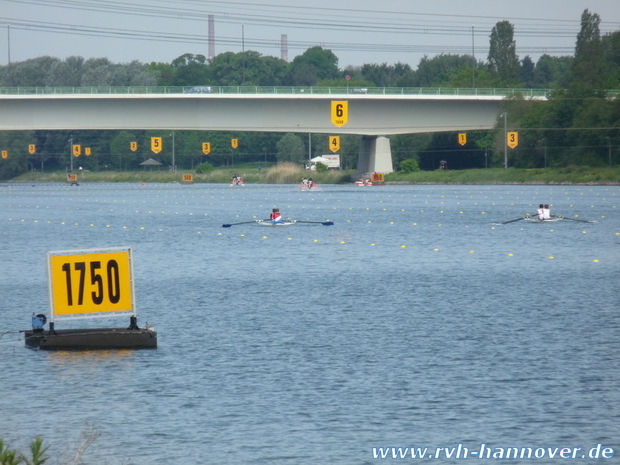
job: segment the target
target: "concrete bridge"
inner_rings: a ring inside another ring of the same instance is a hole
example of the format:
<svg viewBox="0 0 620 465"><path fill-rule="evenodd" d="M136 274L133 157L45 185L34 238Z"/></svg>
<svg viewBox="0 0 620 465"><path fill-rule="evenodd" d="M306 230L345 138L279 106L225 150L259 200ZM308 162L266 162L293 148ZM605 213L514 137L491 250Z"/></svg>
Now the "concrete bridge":
<svg viewBox="0 0 620 465"><path fill-rule="evenodd" d="M330 135L354 134L363 136L358 159L358 173L389 173L393 171L388 135L431 132L480 130L493 128L500 112L501 101L524 90L499 89L367 88L287 88L271 87L209 88L207 93L193 93L191 88L70 88L0 89L0 130L174 130L245 131L322 133ZM345 102L346 122L338 121L333 112L334 102ZM527 98L546 98L539 92L528 90Z"/></svg>

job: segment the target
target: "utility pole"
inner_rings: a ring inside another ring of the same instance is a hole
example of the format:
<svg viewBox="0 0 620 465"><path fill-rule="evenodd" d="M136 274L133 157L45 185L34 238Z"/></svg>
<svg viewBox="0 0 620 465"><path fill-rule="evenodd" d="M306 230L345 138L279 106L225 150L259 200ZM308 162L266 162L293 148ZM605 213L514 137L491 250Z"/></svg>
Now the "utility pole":
<svg viewBox="0 0 620 465"><path fill-rule="evenodd" d="M474 48L474 25L472 25L472 62L473 60L472 67L472 88L475 88L475 70L476 64Z"/></svg>
<svg viewBox="0 0 620 465"><path fill-rule="evenodd" d="M10 24L7 24L7 43L8 61L8 65L10 68L11 63L10 46Z"/></svg>
<svg viewBox="0 0 620 465"><path fill-rule="evenodd" d="M70 149L69 147L70 153L70 172L74 171L73 170L73 140L72 135L70 139L69 138L70 145Z"/></svg>
<svg viewBox="0 0 620 465"><path fill-rule="evenodd" d="M504 119L504 167L506 170L508 166L507 155L507 113L504 112L502 115Z"/></svg>
<svg viewBox="0 0 620 465"><path fill-rule="evenodd" d="M244 24L242 24L242 56L243 64L242 68L243 80L242 85L245 85L245 47L244 28Z"/></svg>
<svg viewBox="0 0 620 465"><path fill-rule="evenodd" d="M11 73L11 65L10 44L10 24L7 24L7 45L8 63L7 70L8 78L8 82L9 86L12 86L13 80L12 82Z"/></svg>
<svg viewBox="0 0 620 465"><path fill-rule="evenodd" d="M174 172L176 171L175 158L175 134L173 131L170 135L172 138L172 171Z"/></svg>

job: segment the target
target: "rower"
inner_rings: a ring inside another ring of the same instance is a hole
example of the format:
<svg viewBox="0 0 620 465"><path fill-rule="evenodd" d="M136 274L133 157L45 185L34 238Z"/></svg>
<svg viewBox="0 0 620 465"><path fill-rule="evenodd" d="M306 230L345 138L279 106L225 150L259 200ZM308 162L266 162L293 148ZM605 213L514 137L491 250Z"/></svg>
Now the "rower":
<svg viewBox="0 0 620 465"><path fill-rule="evenodd" d="M282 221L282 216L279 210L279 208L273 208L270 217L270 221L271 219L272 223L281 223Z"/></svg>
<svg viewBox="0 0 620 465"><path fill-rule="evenodd" d="M545 204L543 210L543 218L546 220L551 219L550 209L548 204Z"/></svg>

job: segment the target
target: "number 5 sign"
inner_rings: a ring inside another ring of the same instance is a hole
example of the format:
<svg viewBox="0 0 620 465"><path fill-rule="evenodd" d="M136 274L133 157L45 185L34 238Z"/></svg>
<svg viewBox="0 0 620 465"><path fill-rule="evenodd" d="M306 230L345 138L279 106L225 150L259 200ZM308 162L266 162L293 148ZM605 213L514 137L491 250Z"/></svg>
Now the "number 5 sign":
<svg viewBox="0 0 620 465"><path fill-rule="evenodd" d="M49 274L51 322L54 322L54 318L63 320L72 319L120 316L136 316L133 299L134 292L133 287L131 251L130 247L119 248L53 251L48 252L48 266Z"/></svg>
<svg viewBox="0 0 620 465"><path fill-rule="evenodd" d="M162 150L162 138L160 137L151 137L151 149L155 154L159 154Z"/></svg>

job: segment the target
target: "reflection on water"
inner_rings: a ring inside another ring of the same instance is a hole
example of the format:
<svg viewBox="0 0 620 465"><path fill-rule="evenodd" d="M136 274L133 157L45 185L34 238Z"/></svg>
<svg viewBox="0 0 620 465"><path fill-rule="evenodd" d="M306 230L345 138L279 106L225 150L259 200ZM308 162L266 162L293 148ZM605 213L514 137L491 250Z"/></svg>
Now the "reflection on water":
<svg viewBox="0 0 620 465"><path fill-rule="evenodd" d="M62 350L56 351L51 351L47 357L53 367L58 368L64 368L75 367L80 370L96 367L104 367L110 363L114 363L120 360L126 361L134 357L134 351L122 349L117 350L79 351L66 351ZM86 322L82 321L80 326L87 326Z"/></svg>
<svg viewBox="0 0 620 465"><path fill-rule="evenodd" d="M620 224L617 220L619 187L561 186L321 186L321 191L299 192L297 186L139 185L98 184L20 186L0 184L0 264L0 331L26 329L32 312L49 314L45 251L132 245L139 326L154 325L159 334L157 351L49 352L26 350L15 332L0 338L1 437L17 446L40 434L50 441L55 456L91 422L102 432L92 448L91 462L147 464L212 463L372 463L372 446L400 446L530 446L563 444L586 448L601 443L620 451L617 436L620 374L618 296ZM533 213L539 203L550 203L554 214L599 221L595 224L564 221L552 224L493 224ZM220 225L265 218L276 205L288 219L335 222L333 226L298 224L280 229L249 224L224 228ZM125 319L62 322L62 327L127 325Z"/></svg>

